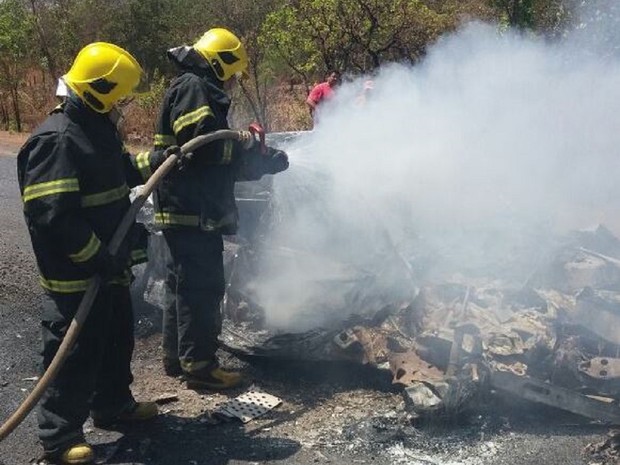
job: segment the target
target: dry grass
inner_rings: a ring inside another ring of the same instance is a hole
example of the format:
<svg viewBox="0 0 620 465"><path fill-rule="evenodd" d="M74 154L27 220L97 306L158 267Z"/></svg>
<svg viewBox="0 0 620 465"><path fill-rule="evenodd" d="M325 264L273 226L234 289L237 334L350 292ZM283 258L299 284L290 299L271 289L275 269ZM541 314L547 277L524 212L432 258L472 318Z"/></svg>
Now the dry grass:
<svg viewBox="0 0 620 465"><path fill-rule="evenodd" d="M299 88L294 88L290 90L279 88L273 99L269 99L271 103L268 107L268 116L270 120L270 127L273 132L306 130L312 128L312 122L308 107L305 103L306 97L305 91L303 91Z"/></svg>
<svg viewBox="0 0 620 465"><path fill-rule="evenodd" d="M295 131L309 129L311 125L311 118L305 103L306 93L302 86L291 86L283 84L277 84L267 89L265 95L266 107L265 111L266 117L265 128L272 132ZM232 128L244 128L257 119L252 112L250 103L238 88L233 97L233 104L231 108L229 121Z"/></svg>
<svg viewBox="0 0 620 465"><path fill-rule="evenodd" d="M273 132L305 130L311 127L311 119L305 102L306 94L304 89L300 86L275 85L267 90L266 126ZM128 145L139 147L147 147L151 145L160 103L166 89L166 82L162 77L156 77L149 92L137 98L124 109L125 116L122 129ZM56 82L52 82L41 73L33 72L28 77L20 97L22 124L22 131L28 133L41 123L53 108L58 105L59 99L55 96ZM232 128L245 128L256 119L252 113L250 103L240 93L235 96L229 119ZM8 130L15 130L13 124Z"/></svg>

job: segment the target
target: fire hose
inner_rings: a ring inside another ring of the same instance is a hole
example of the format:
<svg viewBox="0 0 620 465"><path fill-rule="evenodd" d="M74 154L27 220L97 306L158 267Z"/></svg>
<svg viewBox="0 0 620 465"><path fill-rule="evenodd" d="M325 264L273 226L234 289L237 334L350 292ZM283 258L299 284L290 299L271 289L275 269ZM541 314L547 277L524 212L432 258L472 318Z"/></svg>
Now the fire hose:
<svg viewBox="0 0 620 465"><path fill-rule="evenodd" d="M13 432L15 428L19 425L36 405L47 388L56 377L77 339L88 316L102 282L101 276L96 276L91 279L73 319L52 361L31 392L22 403L0 428L0 442ZM111 255L115 255L130 229L139 211L149 196L164 178L176 165L181 158L208 143L222 139L247 140L247 131L219 130L206 135L198 136L184 144L180 149L180 154L171 154L150 177L132 203L119 224L108 246ZM249 128L250 137L258 135L260 140L262 153L266 151L264 140L264 131L258 124L254 123Z"/></svg>

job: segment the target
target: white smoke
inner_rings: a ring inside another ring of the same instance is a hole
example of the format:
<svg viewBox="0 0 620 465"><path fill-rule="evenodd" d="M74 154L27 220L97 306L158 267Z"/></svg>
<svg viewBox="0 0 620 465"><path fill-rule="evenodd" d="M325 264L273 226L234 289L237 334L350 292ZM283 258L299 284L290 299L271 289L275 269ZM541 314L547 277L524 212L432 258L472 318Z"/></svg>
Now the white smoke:
<svg viewBox="0 0 620 465"><path fill-rule="evenodd" d="M270 247L284 246L354 265L357 271L377 272L392 247L414 267L424 268L424 249L456 267L484 263L490 275L494 264L506 264L510 254L528 254L533 263L548 245L552 234L602 223L620 232L620 83L619 34L606 26L616 18L612 7L607 13L588 13L575 31L558 44L509 31L500 33L494 25L474 24L440 41L417 66L390 65L373 77L374 88L363 106L356 100L367 76L341 86L335 99L322 107L318 126L297 146L290 146L291 169L275 177L276 199L280 209L268 240ZM313 284L329 265L308 264L290 259L285 264L266 253L268 271L257 284L257 295L269 312L268 319L275 327L291 329L325 323L325 314L301 323L298 311L308 311L310 297L325 291ZM522 278L528 271L527 265L512 277Z"/></svg>

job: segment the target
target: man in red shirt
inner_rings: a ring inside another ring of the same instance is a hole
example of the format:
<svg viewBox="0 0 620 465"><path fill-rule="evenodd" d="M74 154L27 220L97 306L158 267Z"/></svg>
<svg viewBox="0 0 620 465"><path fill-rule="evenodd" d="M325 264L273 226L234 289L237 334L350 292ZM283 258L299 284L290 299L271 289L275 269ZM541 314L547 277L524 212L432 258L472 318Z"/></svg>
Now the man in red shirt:
<svg viewBox="0 0 620 465"><path fill-rule="evenodd" d="M333 71L328 74L326 81L318 84L311 90L306 101L307 105L308 105L315 124L317 122L315 114L317 109L321 102L331 99L334 95L334 88L340 83L341 77L340 73L337 71Z"/></svg>

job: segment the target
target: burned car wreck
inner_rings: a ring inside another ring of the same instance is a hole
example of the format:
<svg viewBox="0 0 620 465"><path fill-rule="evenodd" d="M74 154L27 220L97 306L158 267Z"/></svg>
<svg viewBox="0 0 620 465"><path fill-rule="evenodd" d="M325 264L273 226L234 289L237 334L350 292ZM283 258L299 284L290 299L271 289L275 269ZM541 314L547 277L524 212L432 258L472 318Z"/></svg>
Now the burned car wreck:
<svg viewBox="0 0 620 465"><path fill-rule="evenodd" d="M519 256L520 248L502 251L503 262L490 264L483 261L455 259L421 235L407 231L398 239L379 221L341 223L324 204L329 203L330 180L309 169L284 176L275 190L273 177L236 186L240 217L240 234L226 239L225 256L227 287L222 309L225 321L220 343L232 352L252 357L318 362L343 361L389 370L394 384L402 388L405 409L414 417L447 416L473 410L486 392L543 404L604 423L620 425L620 240L603 225L539 241L528 254L534 261ZM151 313L166 302L163 264L166 252L161 235L153 230L150 254L159 256L139 275L137 290L149 304ZM307 149L306 133L272 134L270 142L288 151L294 165L296 156ZM481 250L493 246L493 233L486 233L486 243L479 246ZM320 224L320 237L313 233L315 224ZM141 220L149 224L148 208Z"/></svg>

